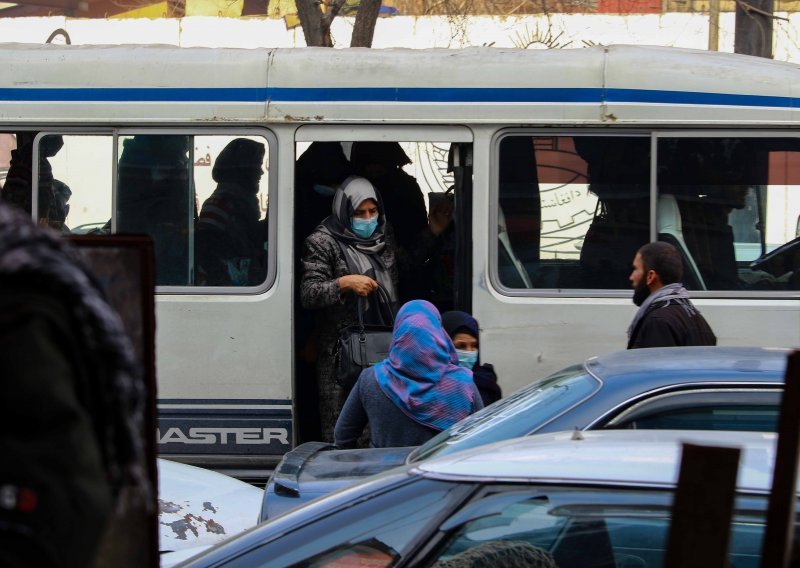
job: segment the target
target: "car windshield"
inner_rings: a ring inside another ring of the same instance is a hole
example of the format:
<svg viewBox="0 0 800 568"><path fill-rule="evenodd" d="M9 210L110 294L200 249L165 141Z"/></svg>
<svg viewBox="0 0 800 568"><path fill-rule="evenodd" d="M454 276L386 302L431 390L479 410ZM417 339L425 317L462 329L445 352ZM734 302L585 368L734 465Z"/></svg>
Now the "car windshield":
<svg viewBox="0 0 800 568"><path fill-rule="evenodd" d="M586 400L600 388L600 382L586 372L582 365L576 365L563 370L539 382L522 389L502 400L485 408L437 435L409 455L408 463L424 460L435 455L442 455L498 441L526 435L540 428L570 408Z"/></svg>

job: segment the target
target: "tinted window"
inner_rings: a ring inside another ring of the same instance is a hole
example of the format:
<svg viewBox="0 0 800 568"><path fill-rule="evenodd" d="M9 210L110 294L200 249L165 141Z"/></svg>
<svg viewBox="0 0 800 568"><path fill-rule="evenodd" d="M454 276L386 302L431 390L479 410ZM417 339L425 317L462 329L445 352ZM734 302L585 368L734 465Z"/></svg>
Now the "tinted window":
<svg viewBox="0 0 800 568"><path fill-rule="evenodd" d="M157 284L163 286L255 286L265 281L267 270L267 186L268 154L266 141L262 137L225 135L193 136L174 134L137 134L120 137L115 228L118 233L144 233L154 238Z"/></svg>
<svg viewBox="0 0 800 568"><path fill-rule="evenodd" d="M258 286L266 280L268 265L267 187L268 145L265 137L252 135L150 134L120 135L116 140L113 134L63 134L28 132L0 133L0 178L3 199L35 215L40 222L65 233L97 235L116 233L145 234L153 238L156 269L156 284L160 286ZM113 191L116 159L116 197ZM114 157L115 141L120 152Z"/></svg>
<svg viewBox="0 0 800 568"><path fill-rule="evenodd" d="M650 169L653 164L650 136L508 135L499 142L497 271L500 282L508 288L559 289L629 289L630 263L637 249L651 239ZM691 290L800 290L800 152L800 139L768 137L657 137L655 237L679 248L684 262L684 285Z"/></svg>
<svg viewBox="0 0 800 568"><path fill-rule="evenodd" d="M623 424L623 427L637 429L707 430L726 430L776 432L779 407L749 406L723 406L719 407L710 405L702 407L673 410L641 416Z"/></svg>
<svg viewBox="0 0 800 568"><path fill-rule="evenodd" d="M587 399L600 388L600 382L584 372L582 366L576 364L537 383L529 386L476 413L441 433L422 446L411 455L411 461L426 459L435 455L443 455L497 441L526 435L534 431L573 406Z"/></svg>
<svg viewBox="0 0 800 568"><path fill-rule="evenodd" d="M797 237L796 227L800 209L800 140L791 138L663 138L658 140L658 238L675 244L683 253L686 279L694 288L713 290L800 290L798 243L791 247L780 248Z"/></svg>
<svg viewBox="0 0 800 568"><path fill-rule="evenodd" d="M649 241L649 187L650 141L648 137L608 136L546 136L516 135L502 138L499 149L498 271L501 284L511 288L629 288L630 262L638 248Z"/></svg>

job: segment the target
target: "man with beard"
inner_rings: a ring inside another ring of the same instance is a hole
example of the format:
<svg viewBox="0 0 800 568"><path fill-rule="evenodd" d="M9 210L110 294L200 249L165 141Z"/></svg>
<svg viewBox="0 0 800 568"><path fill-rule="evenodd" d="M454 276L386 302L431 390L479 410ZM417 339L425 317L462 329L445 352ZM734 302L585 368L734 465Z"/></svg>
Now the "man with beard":
<svg viewBox="0 0 800 568"><path fill-rule="evenodd" d="M628 349L655 347L716 345L716 337L707 322L691 302L687 292L680 282L683 275L683 267L680 255L676 248L666 242L652 242L640 248L637 252L633 261L633 270L629 278L634 290L633 301L639 308L628 330Z"/></svg>

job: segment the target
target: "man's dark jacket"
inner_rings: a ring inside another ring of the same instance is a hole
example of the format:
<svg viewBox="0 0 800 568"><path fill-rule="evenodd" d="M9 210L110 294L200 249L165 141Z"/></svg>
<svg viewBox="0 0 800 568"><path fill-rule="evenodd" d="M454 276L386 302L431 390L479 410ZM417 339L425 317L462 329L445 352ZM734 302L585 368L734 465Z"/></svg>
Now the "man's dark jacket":
<svg viewBox="0 0 800 568"><path fill-rule="evenodd" d="M656 302L650 306L631 333L628 344L627 349L658 347L681 346L716 346L717 340L709 325L700 313L686 300L691 309L679 303L675 300L669 300L666 304L662 302Z"/></svg>

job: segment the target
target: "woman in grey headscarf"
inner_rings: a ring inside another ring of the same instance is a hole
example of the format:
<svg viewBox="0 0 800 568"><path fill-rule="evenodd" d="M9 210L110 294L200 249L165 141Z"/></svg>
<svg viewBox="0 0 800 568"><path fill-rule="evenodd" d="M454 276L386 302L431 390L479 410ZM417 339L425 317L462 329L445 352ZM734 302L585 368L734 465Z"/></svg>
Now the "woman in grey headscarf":
<svg viewBox="0 0 800 568"><path fill-rule="evenodd" d="M305 241L302 261L301 302L304 308L317 311L318 354L316 375L319 392L322 439L332 443L334 424L348 394L335 382L334 351L339 330L357 323L357 301L359 296L365 300L364 323L389 325L397 300L397 270L393 238L387 234L386 219L380 197L370 182L364 178L353 176L345 179L333 198L332 212ZM380 300L377 290L379 285L384 288L390 301L388 306Z"/></svg>

